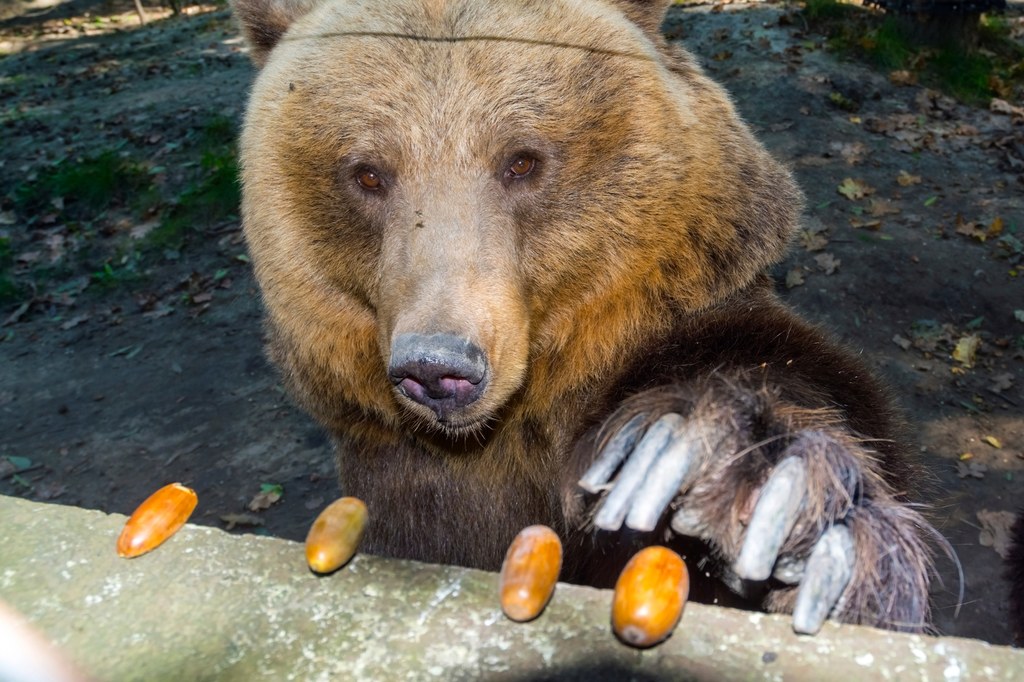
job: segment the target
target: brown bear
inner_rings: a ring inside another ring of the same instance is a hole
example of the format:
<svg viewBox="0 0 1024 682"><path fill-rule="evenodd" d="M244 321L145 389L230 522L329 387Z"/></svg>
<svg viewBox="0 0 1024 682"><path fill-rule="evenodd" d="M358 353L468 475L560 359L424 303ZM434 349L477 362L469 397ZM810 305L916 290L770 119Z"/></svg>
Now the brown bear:
<svg viewBox="0 0 1024 682"><path fill-rule="evenodd" d="M342 490L366 501L373 518L362 547L370 553L496 569L518 530L537 522L556 528L566 546L563 580L608 586L632 552L661 542L679 549L691 564L695 593L721 600L726 588L762 609L794 612L794 629L814 633L826 617L912 631L927 627L931 529L905 497L917 482L889 397L861 362L780 303L765 269L781 260L802 211L802 197L789 172L773 160L740 119L725 92L705 76L692 57L659 34L669 0L234 0L258 71L241 138L244 228L265 305L270 354L292 395L333 435Z"/></svg>

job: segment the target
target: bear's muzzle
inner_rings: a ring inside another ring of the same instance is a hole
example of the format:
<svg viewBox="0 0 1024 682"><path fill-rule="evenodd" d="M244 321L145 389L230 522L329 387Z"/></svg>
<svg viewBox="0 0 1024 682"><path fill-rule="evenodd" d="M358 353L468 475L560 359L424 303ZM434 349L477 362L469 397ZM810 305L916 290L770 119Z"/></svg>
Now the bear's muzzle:
<svg viewBox="0 0 1024 682"><path fill-rule="evenodd" d="M428 334L404 333L397 336L392 345L388 371L390 379L402 395L431 409L441 422L447 421L452 415L466 408L481 397L487 384L488 364L486 356L478 346L467 338L447 333Z"/></svg>

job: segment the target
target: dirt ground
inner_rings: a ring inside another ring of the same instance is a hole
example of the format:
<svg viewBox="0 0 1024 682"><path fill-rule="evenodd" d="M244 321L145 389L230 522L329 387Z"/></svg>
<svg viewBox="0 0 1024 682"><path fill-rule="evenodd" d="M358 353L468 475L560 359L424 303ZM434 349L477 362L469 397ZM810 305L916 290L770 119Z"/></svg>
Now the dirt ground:
<svg viewBox="0 0 1024 682"><path fill-rule="evenodd" d="M738 108L775 154L793 167L808 197L804 228L786 263L776 269L780 290L793 305L855 347L890 381L913 422L932 480L922 482L934 522L955 548L964 573L964 600L957 613L958 576L952 562L940 559L935 601L940 632L1009 643L999 550L1005 516L1024 501L1024 112L967 106L916 85L895 85L886 74L837 59L803 23L795 6L776 4L678 7L664 28L698 54L710 73L733 92ZM0 493L128 514L152 489L181 480L199 492L198 523L301 539L315 513L338 494L329 445L317 426L290 404L261 351L260 301L248 268L236 220L227 220L178 251L147 260L141 277L106 289L72 269L59 270L28 299L5 303L0 318ZM240 118L252 72L227 9L193 6L185 17L148 7L151 22L141 28L128 2L0 0L0 196L0 237L10 245L15 270L63 258L84 240L126 240L141 217L121 216L116 226L82 237L61 230L60 217L24 215L12 200L17 188L59 160L115 149L141 156L170 176L197 163L190 141L210 117ZM263 510L247 509L265 483L283 487L283 497ZM1023 29L1020 6L1012 3L1009 19Z"/></svg>

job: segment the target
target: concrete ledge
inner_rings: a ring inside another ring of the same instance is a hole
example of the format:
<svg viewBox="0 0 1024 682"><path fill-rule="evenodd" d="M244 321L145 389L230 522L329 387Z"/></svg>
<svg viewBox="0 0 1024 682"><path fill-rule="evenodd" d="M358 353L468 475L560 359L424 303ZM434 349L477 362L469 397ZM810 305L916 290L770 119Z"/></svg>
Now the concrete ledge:
<svg viewBox="0 0 1024 682"><path fill-rule="evenodd" d="M125 517L0 496L0 598L22 612L85 670L101 681L220 680L504 680L682 680L807 679L1024 680L1024 652L971 640L903 635L829 623L816 638L794 636L785 618L690 604L674 636L657 648L641 652L620 644L609 630L610 592L560 584L545 614L530 624L514 624L503 617L497 604L497 575L479 571L360 556L341 572L319 579L307 570L301 544L256 536L233 536L216 529L188 525L158 550L134 560L119 559L113 549Z"/></svg>

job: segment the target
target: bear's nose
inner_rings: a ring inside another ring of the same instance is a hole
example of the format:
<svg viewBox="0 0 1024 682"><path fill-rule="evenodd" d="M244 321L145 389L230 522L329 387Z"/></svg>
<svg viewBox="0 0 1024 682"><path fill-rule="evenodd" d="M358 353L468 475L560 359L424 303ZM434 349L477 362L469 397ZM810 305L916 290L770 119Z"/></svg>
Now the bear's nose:
<svg viewBox="0 0 1024 682"><path fill-rule="evenodd" d="M445 421L451 413L464 408L476 401L482 394L486 384L487 362L485 354L476 344L463 337L448 333L430 334L402 333L394 339L388 370L390 379L404 396L433 410L441 421Z"/></svg>

